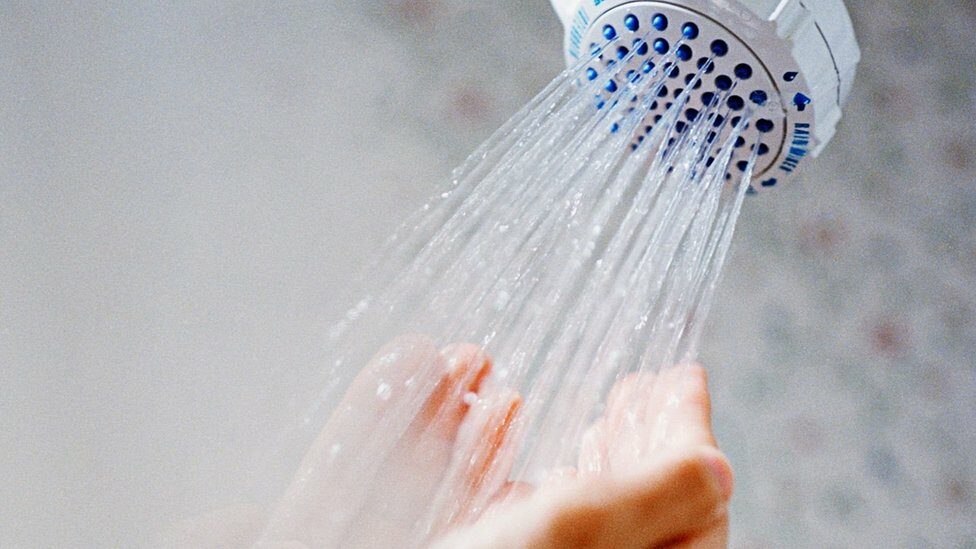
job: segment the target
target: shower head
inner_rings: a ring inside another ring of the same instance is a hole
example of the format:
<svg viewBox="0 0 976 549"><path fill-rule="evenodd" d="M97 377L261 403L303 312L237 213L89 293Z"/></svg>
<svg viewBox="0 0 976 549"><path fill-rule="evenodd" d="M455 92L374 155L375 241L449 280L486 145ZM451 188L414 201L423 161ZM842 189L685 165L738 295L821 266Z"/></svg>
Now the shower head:
<svg viewBox="0 0 976 549"><path fill-rule="evenodd" d="M754 147L759 148L750 191L777 186L795 173L807 156L817 156L832 137L850 90L860 55L851 20L842 0L551 0L565 27L565 53L568 64L577 65L582 57L593 56L584 72L591 80L603 74L624 84L624 74L653 66L652 57L668 58L669 84L675 91L693 85L686 107L693 113L720 100L729 115L748 110L753 114L730 164L730 170L745 170ZM662 102L647 115L645 122L650 128L671 103ZM700 81L693 80L698 72L703 73Z"/></svg>

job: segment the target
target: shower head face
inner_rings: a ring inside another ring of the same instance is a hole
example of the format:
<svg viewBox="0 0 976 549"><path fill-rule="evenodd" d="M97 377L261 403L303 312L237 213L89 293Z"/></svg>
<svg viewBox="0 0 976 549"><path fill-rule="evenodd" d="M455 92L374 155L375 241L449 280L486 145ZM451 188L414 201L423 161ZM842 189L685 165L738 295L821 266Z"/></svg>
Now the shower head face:
<svg viewBox="0 0 976 549"><path fill-rule="evenodd" d="M665 85L643 123L651 129L681 93L690 87L682 118L690 120L709 105L732 121L724 129L729 132L739 116L751 114L730 163L730 176L741 175L756 150L752 192L772 188L790 179L808 156L816 156L832 136L860 54L842 0L816 0L822 4L815 11L806 7L803 0L723 0L642 1L610 0L569 4L554 0L567 26L566 53L569 64L575 64L580 57L594 55L584 73L587 78L612 78L611 90L627 86L628 79L654 68L667 75ZM824 4L839 4L841 24L828 24Z"/></svg>

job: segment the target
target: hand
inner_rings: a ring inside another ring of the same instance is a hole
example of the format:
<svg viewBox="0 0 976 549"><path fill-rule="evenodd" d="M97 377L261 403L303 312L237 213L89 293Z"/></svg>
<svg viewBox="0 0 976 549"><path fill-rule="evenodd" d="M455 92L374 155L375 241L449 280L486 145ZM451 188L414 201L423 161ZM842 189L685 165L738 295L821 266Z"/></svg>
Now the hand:
<svg viewBox="0 0 976 549"><path fill-rule="evenodd" d="M658 376L632 376L617 384L611 393L605 415L590 428L583 439L577 471L566 480L540 490L522 501L490 512L474 525L453 531L433 546L437 549L525 547L530 548L655 548L659 547L710 548L727 547L728 532L727 503L731 495L733 480L728 460L717 450L710 423L710 405L705 372L698 364L673 368ZM659 455L646 458L648 448Z"/></svg>
<svg viewBox="0 0 976 549"><path fill-rule="evenodd" d="M511 463L506 437L522 403L516 392L487 382L492 362L479 348L469 345L454 345L439 352L427 339L414 336L395 339L364 368L311 448L288 491L267 518L252 508L230 510L187 526L171 543L181 546L246 546L257 540L264 547L392 547L419 534L414 530L441 483L455 446L472 447L474 458L454 483L462 486L450 515L454 521L466 522L472 495L484 490L490 468ZM468 526L453 528L453 522L438 525L448 533L435 542L436 548L581 547L723 547L727 537L726 503L731 493L732 476L728 463L716 448L709 420L709 401L704 372L699 366L678 367L658 376L631 376L616 385L609 398L605 415L586 432L577 469L537 489L523 484L504 487L511 495ZM434 367L441 376L372 483L385 489L363 490L360 477L348 471L363 459L353 452L324 468L322 458L344 448L362 448L386 415L408 392L393 392L386 400L377 398L378 382L400 388L421 371ZM352 517L336 516L337 509L359 507L371 512ZM372 501L356 500L366 493L373 493Z"/></svg>

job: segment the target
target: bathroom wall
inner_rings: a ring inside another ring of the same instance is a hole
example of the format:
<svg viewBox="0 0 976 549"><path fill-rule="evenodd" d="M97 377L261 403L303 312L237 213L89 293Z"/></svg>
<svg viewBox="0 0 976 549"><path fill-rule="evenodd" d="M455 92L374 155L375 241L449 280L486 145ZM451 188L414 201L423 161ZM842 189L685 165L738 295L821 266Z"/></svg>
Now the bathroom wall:
<svg viewBox="0 0 976 549"><path fill-rule="evenodd" d="M349 302L351 283L373 248L447 176L451 167L554 76L561 66L561 32L545 1L377 0L312 6L299 3L5 3L0 6L0 463L0 546L129 546L147 542L149 533L183 517L225 504L259 498L276 474L263 472L282 429L314 392L304 381L321 368L323 333ZM732 505L734 547L973 547L976 543L976 177L975 10L971 1L850 2L864 55L857 86L835 141L798 182L747 202L703 354L711 373L719 438L736 466L739 487Z"/></svg>

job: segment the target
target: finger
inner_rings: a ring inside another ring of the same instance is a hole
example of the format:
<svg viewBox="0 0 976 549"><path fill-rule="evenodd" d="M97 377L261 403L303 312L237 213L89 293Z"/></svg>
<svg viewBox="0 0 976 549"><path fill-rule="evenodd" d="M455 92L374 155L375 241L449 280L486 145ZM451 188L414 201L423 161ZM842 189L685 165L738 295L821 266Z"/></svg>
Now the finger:
<svg viewBox="0 0 976 549"><path fill-rule="evenodd" d="M680 394L683 424L686 434L699 437L688 442L693 443L716 445L713 431L711 413L711 400L708 386L707 371L699 364L695 363L687 366Z"/></svg>
<svg viewBox="0 0 976 549"><path fill-rule="evenodd" d="M654 385L657 379L653 374L632 373L616 384L608 399L605 428L606 459L607 469L614 472L622 472L632 470L638 465L645 452L648 436L648 429L646 409L649 397L647 388Z"/></svg>
<svg viewBox="0 0 976 549"><path fill-rule="evenodd" d="M537 488L532 484L520 481L506 481L498 491L492 496L487 509L477 520L490 520L490 518L504 511L512 505L525 501L533 495Z"/></svg>
<svg viewBox="0 0 976 549"><path fill-rule="evenodd" d="M516 391L508 388L500 388L482 397L474 407L474 413L466 427L469 445L474 451L470 453L465 481L473 492L482 491L491 474L508 476L514 456L514 446L509 438L510 430L523 401Z"/></svg>
<svg viewBox="0 0 976 549"><path fill-rule="evenodd" d="M732 490L731 470L725 457L715 449L706 447L657 467L647 474L634 476L627 480L601 485L596 482L585 483L572 493L564 496L566 503L560 505L542 535L550 547L598 547L641 548L663 544L678 540L697 531L723 511Z"/></svg>
<svg viewBox="0 0 976 549"><path fill-rule="evenodd" d="M445 361L431 340L420 335L405 335L396 338L382 348L357 376L306 455L302 469L323 469L318 466L322 457L330 454L334 444L340 442L351 449L367 438L379 422L387 419L389 410L400 407L403 414L415 413L424 401L422 396L431 389L425 389L421 380L428 378L437 379Z"/></svg>
<svg viewBox="0 0 976 549"><path fill-rule="evenodd" d="M372 423L378 422L388 410L405 404L409 397L419 398L429 393L444 367L444 359L430 339L421 335L404 335L396 338L384 346L359 373L346 392L336 410L330 418L325 430L349 428L361 433ZM425 401L420 400L419 405Z"/></svg>
<svg viewBox="0 0 976 549"><path fill-rule="evenodd" d="M607 429L610 434L619 429L626 416L626 412L631 408L634 401L634 397L638 385L647 382L642 382L643 375L636 373L631 373L615 383L608 396L605 415L607 418Z"/></svg>
<svg viewBox="0 0 976 549"><path fill-rule="evenodd" d="M679 541L666 544L667 549L726 549L728 546L729 530L729 519L727 513L724 513L711 524L705 527L702 532L691 535Z"/></svg>
<svg viewBox="0 0 976 549"><path fill-rule="evenodd" d="M662 404L658 412L658 423L661 431L658 435L661 439L659 445L669 449L707 445L716 446L711 423L711 404L707 384L707 373L700 364L688 364L671 368L660 376L662 381L655 389L656 395L652 398Z"/></svg>
<svg viewBox="0 0 976 549"><path fill-rule="evenodd" d="M668 368L655 375L628 376L613 394L608 410L608 423L614 430L607 432L607 451L610 470L619 472L634 469L643 461L654 458L662 452L705 445L715 446L710 417L710 402L705 371L700 365L691 364Z"/></svg>
<svg viewBox="0 0 976 549"><path fill-rule="evenodd" d="M355 378L337 408L306 453L290 486L279 501L266 529L263 540L301 540L316 545L328 545L331 541L330 535L338 528L322 518L341 522L352 520L366 493L359 485L364 477L371 475L367 467L389 457L397 443L396 436L409 426L409 420L419 413L443 370L443 358L431 340L418 334L398 337L383 347ZM345 503L341 513L335 512L335 503L338 499ZM392 428L399 422L404 422L403 427ZM362 456L368 453L371 459L365 461ZM387 438L375 437L376 432Z"/></svg>
<svg viewBox="0 0 976 549"><path fill-rule="evenodd" d="M535 490L535 486L529 483L520 481L507 481L493 498L493 504L499 504L506 505L529 498Z"/></svg>
<svg viewBox="0 0 976 549"><path fill-rule="evenodd" d="M363 503L363 512L346 529L342 546L357 547L384 547L420 536L427 524L423 519L428 507L437 494L451 463L459 427L472 401L491 368L491 362L486 353L474 345L454 344L441 351L443 367L439 373L440 377L409 429L372 477L370 487L360 486L360 491L369 491L370 499Z"/></svg>
<svg viewBox="0 0 976 549"><path fill-rule="evenodd" d="M444 373L418 417L416 429L449 439L453 438L469 406L469 401L475 397L485 378L489 375L492 365L490 357L478 346L470 344L454 344L444 349L441 354L444 358Z"/></svg>
<svg viewBox="0 0 976 549"><path fill-rule="evenodd" d="M552 491L537 491L530 499L513 505L471 526L456 530L433 545L437 549L493 549L501 547L550 548L573 547L627 549L643 549L662 546L690 538L705 524L710 524L723 514L732 489L731 470L723 455L715 449L706 447L673 459L646 472L623 479L601 478L581 482Z"/></svg>
<svg viewBox="0 0 976 549"><path fill-rule="evenodd" d="M581 478L591 478L609 472L606 425L606 420L601 418L588 428L584 433L582 437L577 469Z"/></svg>
<svg viewBox="0 0 976 549"><path fill-rule="evenodd" d="M521 405L521 398L515 391L507 388L487 389L471 407L458 433L451 466L444 478L444 485L436 500L444 510L438 531L449 525L467 522L479 510L485 509L498 492L505 486L515 458L515 445L509 434Z"/></svg>

